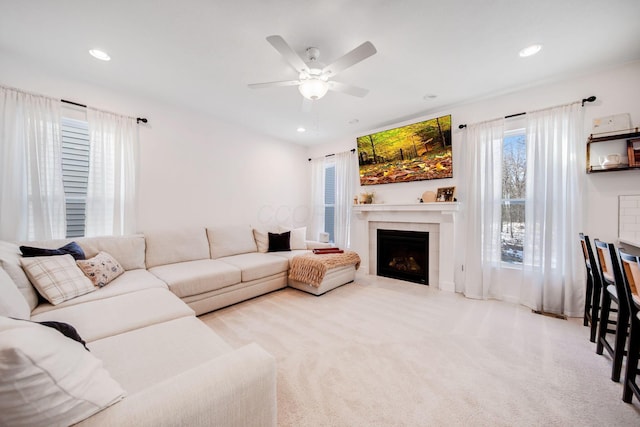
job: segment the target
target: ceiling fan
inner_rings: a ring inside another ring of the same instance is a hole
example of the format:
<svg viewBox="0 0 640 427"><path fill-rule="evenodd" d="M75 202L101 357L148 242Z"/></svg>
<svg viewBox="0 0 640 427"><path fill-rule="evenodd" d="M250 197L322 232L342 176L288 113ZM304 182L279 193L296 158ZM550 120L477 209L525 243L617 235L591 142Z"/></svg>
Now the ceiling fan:
<svg viewBox="0 0 640 427"><path fill-rule="evenodd" d="M292 86L297 86L303 97L309 100L316 100L322 98L329 90L336 91L359 97L365 97L369 90L355 86L330 80L335 75L371 56L377 52L372 43L367 41L358 46L329 65L325 66L318 62L320 50L312 46L306 49L307 61L300 57L280 35L273 35L265 38L299 74L298 80L279 81L263 83L249 84L248 86L253 89L273 87Z"/></svg>

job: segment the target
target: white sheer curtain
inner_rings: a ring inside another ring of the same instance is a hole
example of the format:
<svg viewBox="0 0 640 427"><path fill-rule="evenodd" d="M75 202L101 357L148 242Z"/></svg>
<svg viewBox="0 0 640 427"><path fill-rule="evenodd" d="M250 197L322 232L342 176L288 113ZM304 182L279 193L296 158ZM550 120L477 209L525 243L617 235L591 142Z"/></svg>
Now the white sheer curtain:
<svg viewBox="0 0 640 427"><path fill-rule="evenodd" d="M325 212L324 201L325 185L324 181L325 173L325 158L316 158L310 160L311 172L311 200L310 219L308 227L309 231L309 238L312 240L318 240L319 236L319 233L324 231L324 220Z"/></svg>
<svg viewBox="0 0 640 427"><path fill-rule="evenodd" d="M356 157L352 151L335 154L335 205L334 240L336 245L341 248L350 248L350 241L351 215L353 202L354 186L357 178L357 170Z"/></svg>
<svg viewBox="0 0 640 427"><path fill-rule="evenodd" d="M466 247L465 276L463 292L467 297L484 299L491 297L500 298L500 293L498 276L501 263L501 248L500 244L502 187L502 153L504 130L504 119L500 119L468 126L464 145L466 178L465 187L466 200L465 207L465 235Z"/></svg>
<svg viewBox="0 0 640 427"><path fill-rule="evenodd" d="M89 108L87 112L91 147L90 151L89 176L87 194L85 236L107 235L121 235L134 233L136 229L135 223L138 155L138 132L135 119Z"/></svg>
<svg viewBox="0 0 640 427"><path fill-rule="evenodd" d="M65 199L62 175L60 119L60 101L0 86L0 239L17 241L24 240L61 238L65 237L66 222L65 215Z"/></svg>
<svg viewBox="0 0 640 427"><path fill-rule="evenodd" d="M582 121L582 110L579 103L568 105L527 114L527 167L525 215L523 302L534 309L560 314L582 315L581 301L584 278L580 266L580 256L575 239L582 227L581 199L584 173L582 169L584 145L581 135Z"/></svg>

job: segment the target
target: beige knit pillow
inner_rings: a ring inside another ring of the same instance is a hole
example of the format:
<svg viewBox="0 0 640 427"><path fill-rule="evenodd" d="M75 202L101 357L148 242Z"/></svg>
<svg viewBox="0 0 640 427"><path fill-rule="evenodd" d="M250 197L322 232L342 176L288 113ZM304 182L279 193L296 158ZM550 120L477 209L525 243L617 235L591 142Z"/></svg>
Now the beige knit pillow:
<svg viewBox="0 0 640 427"><path fill-rule="evenodd" d="M87 260L80 260L76 261L77 265L92 282L95 286L102 287L124 273L123 267L109 254L105 252L99 252L96 256Z"/></svg>
<svg viewBox="0 0 640 427"><path fill-rule="evenodd" d="M26 258L21 258L21 264L31 282L41 295L48 300L51 304L56 305L62 302L93 291L97 289L78 267L74 258L70 255L51 256Z"/></svg>

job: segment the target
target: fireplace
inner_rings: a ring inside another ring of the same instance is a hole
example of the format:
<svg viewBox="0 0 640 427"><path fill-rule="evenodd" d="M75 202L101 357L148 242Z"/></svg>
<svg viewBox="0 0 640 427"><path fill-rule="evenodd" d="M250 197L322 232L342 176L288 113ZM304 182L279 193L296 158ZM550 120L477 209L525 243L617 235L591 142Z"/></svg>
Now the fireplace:
<svg viewBox="0 0 640 427"><path fill-rule="evenodd" d="M377 229L377 275L387 277L428 285L429 245L429 232L395 230Z"/></svg>

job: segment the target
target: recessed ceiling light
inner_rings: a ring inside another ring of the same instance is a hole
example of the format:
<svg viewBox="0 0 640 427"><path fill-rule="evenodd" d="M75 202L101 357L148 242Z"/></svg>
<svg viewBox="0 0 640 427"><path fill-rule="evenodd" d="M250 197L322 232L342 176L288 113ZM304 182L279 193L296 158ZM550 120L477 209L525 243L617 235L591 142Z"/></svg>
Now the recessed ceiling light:
<svg viewBox="0 0 640 427"><path fill-rule="evenodd" d="M306 132L306 129L303 127L298 127L297 130L297 132L302 133Z"/></svg>
<svg viewBox="0 0 640 427"><path fill-rule="evenodd" d="M519 56L522 57L528 57L536 54L541 50L542 46L538 44L537 44L526 47L519 52Z"/></svg>
<svg viewBox="0 0 640 427"><path fill-rule="evenodd" d="M99 60L108 61L111 59L109 55L105 52L97 49L92 49L88 51L93 57L99 59Z"/></svg>

